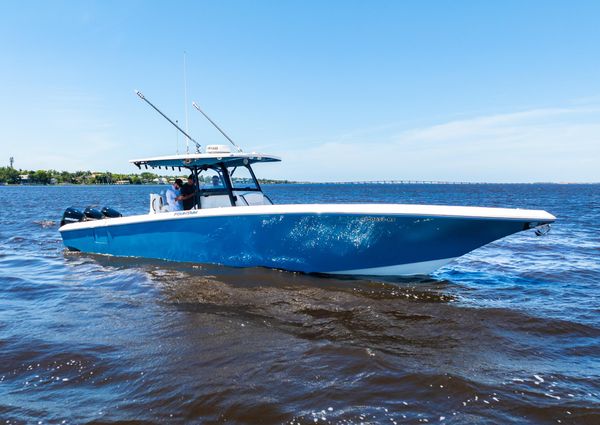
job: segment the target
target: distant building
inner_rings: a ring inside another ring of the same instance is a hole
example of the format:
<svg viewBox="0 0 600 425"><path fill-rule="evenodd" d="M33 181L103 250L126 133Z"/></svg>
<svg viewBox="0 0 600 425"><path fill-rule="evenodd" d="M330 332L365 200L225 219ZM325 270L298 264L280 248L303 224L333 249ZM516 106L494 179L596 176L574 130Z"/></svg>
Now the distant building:
<svg viewBox="0 0 600 425"><path fill-rule="evenodd" d="M130 184L130 181L128 180L119 180L115 182L115 184L120 185L126 185Z"/></svg>
<svg viewBox="0 0 600 425"><path fill-rule="evenodd" d="M30 182L30 180L29 175L19 175L20 180L21 184L29 184Z"/></svg>

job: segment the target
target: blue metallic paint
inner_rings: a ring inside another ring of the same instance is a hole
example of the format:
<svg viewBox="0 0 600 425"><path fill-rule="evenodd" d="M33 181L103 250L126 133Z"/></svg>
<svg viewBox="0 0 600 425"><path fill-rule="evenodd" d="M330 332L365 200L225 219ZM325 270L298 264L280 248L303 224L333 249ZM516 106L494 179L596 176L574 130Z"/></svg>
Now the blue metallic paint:
<svg viewBox="0 0 600 425"><path fill-rule="evenodd" d="M262 266L304 272L327 272L388 266L457 257L495 240L524 229L527 224L525 220L512 220L456 217L425 217L342 214L296 214L283 214L196 217L190 216L167 220L112 225L107 221L106 226L74 230L60 229L65 245L70 249L93 253L162 259L182 262L213 263L239 267Z"/></svg>

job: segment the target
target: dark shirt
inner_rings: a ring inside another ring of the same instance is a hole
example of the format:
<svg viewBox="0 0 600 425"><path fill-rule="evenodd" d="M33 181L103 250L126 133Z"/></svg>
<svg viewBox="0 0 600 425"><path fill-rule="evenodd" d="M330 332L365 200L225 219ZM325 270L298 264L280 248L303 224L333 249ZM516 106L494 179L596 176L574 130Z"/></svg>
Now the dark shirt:
<svg viewBox="0 0 600 425"><path fill-rule="evenodd" d="M195 188L194 185L190 185L189 183L185 183L181 188L181 195L186 196L191 194L195 192ZM191 196L190 198L182 200L184 210L189 210L193 208L195 204L195 196Z"/></svg>

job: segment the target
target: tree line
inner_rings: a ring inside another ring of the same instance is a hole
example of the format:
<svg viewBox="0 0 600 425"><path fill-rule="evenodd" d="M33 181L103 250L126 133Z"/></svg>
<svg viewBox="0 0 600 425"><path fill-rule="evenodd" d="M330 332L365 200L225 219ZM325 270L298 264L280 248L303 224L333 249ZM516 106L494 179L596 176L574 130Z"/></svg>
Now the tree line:
<svg viewBox="0 0 600 425"><path fill-rule="evenodd" d="M104 172L78 171L74 172L51 170L19 170L9 167L0 167L0 183L9 184L23 184L23 183L36 184L114 184L118 182L133 184L144 184L153 183L162 176L153 173L145 172L138 174L124 174Z"/></svg>
<svg viewBox="0 0 600 425"><path fill-rule="evenodd" d="M0 184L38 184L42 185L53 184L117 184L121 183L130 184L152 184L157 182L157 179L164 179L171 181L178 177L172 176L162 176L148 172L143 172L139 174L124 174L104 172L78 171L74 172L51 170L19 170L9 167L0 167ZM259 179L260 184L276 184L295 183L287 180ZM210 183L210 176L204 177L206 183ZM186 177L182 176L181 178L185 181ZM28 176L24 179L20 176Z"/></svg>

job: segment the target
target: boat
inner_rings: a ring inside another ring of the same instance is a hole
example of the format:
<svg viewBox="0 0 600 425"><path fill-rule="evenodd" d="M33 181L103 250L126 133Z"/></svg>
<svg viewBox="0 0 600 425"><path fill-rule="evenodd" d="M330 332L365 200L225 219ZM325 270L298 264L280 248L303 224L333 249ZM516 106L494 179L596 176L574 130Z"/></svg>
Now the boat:
<svg viewBox="0 0 600 425"><path fill-rule="evenodd" d="M191 175L196 190L192 210L168 211L160 194L151 194L148 214L124 216L110 208L81 210L71 207L65 211L59 230L67 250L89 253L237 267L264 267L297 272L342 275L390 276L425 275L478 248L502 238L524 230L535 229L541 234L556 218L544 210L404 204L274 204L262 188L254 172L255 165L280 161L280 157L254 152L244 152L230 140L236 149L232 150L229 145L209 145L204 152L190 153L130 160L139 169L160 169L181 170Z"/></svg>

